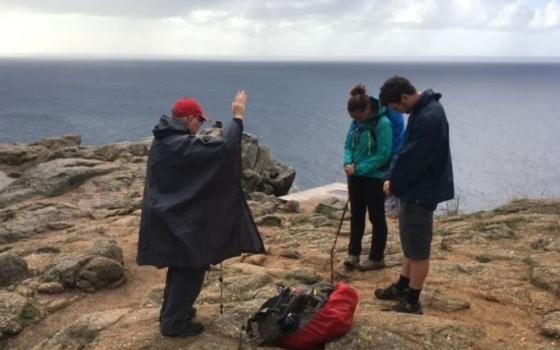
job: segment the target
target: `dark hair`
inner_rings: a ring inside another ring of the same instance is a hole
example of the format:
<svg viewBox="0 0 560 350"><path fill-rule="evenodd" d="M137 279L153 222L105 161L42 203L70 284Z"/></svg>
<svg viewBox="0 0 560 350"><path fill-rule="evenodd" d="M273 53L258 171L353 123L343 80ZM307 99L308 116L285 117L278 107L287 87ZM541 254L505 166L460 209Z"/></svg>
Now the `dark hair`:
<svg viewBox="0 0 560 350"><path fill-rule="evenodd" d="M350 97L347 104L347 109L349 113L358 112L362 112L366 110L371 105L372 111L376 113L378 108L378 104L376 100L372 100L367 94L365 85L361 84L357 84L350 92Z"/></svg>
<svg viewBox="0 0 560 350"><path fill-rule="evenodd" d="M387 105L389 103L397 103L401 102L402 94L412 95L417 92L416 88L411 84L409 80L403 77L399 76L394 76L386 81L380 89L380 100L383 105Z"/></svg>

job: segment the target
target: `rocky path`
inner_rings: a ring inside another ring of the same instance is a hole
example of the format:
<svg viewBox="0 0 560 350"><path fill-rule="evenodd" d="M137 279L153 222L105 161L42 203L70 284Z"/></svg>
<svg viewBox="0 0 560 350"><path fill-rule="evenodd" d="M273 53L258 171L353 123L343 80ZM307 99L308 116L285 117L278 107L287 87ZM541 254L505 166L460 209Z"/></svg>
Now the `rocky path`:
<svg viewBox="0 0 560 350"><path fill-rule="evenodd" d="M224 263L224 315L219 312L220 293L217 268L209 272L197 306L199 318L206 326L207 332L191 339L171 339L162 337L158 331L158 317L165 271L135 265L137 235L146 153L149 142L93 148L83 147L75 139L67 138L18 147L0 146L0 171L9 179L0 190L0 349L238 349L240 324L276 291L276 284L299 285L330 279L329 254L343 203L333 199L320 204L289 202L258 192L251 193L249 203L267 246L267 254L235 258ZM337 250L336 279L351 283L361 295L353 331L344 338L326 345L327 349L559 349L560 343L560 203L552 201L518 201L494 211L437 219L431 273L422 298L425 308L425 316L402 315L383 311L392 304L373 298L374 289L392 282L398 275L401 256L395 220L390 220L390 234L387 250L388 268L371 272L345 271L342 265L348 241L349 223L345 221ZM364 240L364 254L371 238L368 233Z"/></svg>

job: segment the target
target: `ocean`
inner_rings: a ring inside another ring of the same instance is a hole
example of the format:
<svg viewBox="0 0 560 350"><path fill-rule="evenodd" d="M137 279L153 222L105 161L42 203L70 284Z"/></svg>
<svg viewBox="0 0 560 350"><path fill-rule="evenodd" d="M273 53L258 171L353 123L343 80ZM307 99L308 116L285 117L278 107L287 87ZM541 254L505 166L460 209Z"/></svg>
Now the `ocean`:
<svg viewBox="0 0 560 350"><path fill-rule="evenodd" d="M148 61L136 60L0 59L0 143L31 142L42 138L74 133L80 134L85 145L138 140L149 136L161 114L168 114L172 103L182 95L198 98L213 119L226 121L231 118L231 101L237 89L246 89L249 99L245 130L259 137L260 141L270 147L274 157L297 169L296 184L301 190L345 179L341 164L345 134L351 121L346 111L348 92L357 82L366 84L371 94L376 95L385 79L397 74L408 77L419 90L431 88L443 94L442 100L450 125L455 180L460 209L465 212L489 209L517 198L560 198L560 63L405 63L247 62Z"/></svg>

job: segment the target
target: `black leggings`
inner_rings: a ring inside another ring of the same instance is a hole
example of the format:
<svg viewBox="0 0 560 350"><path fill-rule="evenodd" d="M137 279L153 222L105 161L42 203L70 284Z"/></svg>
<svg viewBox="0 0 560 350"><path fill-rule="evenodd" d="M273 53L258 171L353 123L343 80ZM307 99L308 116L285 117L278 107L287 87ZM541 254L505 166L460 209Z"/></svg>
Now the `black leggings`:
<svg viewBox="0 0 560 350"><path fill-rule="evenodd" d="M362 240L365 229L365 221L366 207L368 212L370 221L373 227L373 234L369 256L369 259L376 261L383 261L387 238L387 227L384 202L385 198L383 191L383 180L372 178L353 176L349 176L348 182L351 210L351 226L350 241L348 250L350 255L360 256L362 247Z"/></svg>

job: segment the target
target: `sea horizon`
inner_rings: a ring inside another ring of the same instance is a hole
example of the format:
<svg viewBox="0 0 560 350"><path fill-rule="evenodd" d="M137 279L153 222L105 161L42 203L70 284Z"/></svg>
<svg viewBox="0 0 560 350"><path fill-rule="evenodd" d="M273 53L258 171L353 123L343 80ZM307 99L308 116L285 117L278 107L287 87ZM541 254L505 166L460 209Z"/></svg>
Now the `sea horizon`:
<svg viewBox="0 0 560 350"><path fill-rule="evenodd" d="M549 64L560 64L560 57L548 56L355 56L351 57L339 56L330 56L326 57L314 56L257 57L228 55L224 56L191 56L169 55L114 55L92 54L60 54L56 53L50 54L25 53L11 54L0 52L0 60L51 60L104 61L140 61L183 62L211 62L226 63L230 62L255 63L368 63L382 63L386 64L395 63L459 63L478 63L485 64L494 63L498 64L517 63L538 64L542 63Z"/></svg>
<svg viewBox="0 0 560 350"><path fill-rule="evenodd" d="M397 74L409 77L419 90L430 88L443 94L442 101L450 123L453 161L456 180L456 191L462 198L465 212L493 208L515 198L560 198L560 170L557 165L557 155L560 151L560 116L555 103L560 86L560 63L436 62L336 62L290 61L286 62L196 61L170 60L14 59L0 59L0 143L33 142L46 137L58 137L69 133L81 135L84 145L96 145L139 140L151 136L151 130L162 114L169 114L170 107L177 98L188 95L199 99L213 119L225 121L230 118L230 101L238 88L249 92L248 114L244 130L255 135L272 150L273 157L297 169L295 185L302 190L334 182L345 182L341 166L344 138L350 122L345 107L350 87L363 82L374 96L384 79Z"/></svg>

